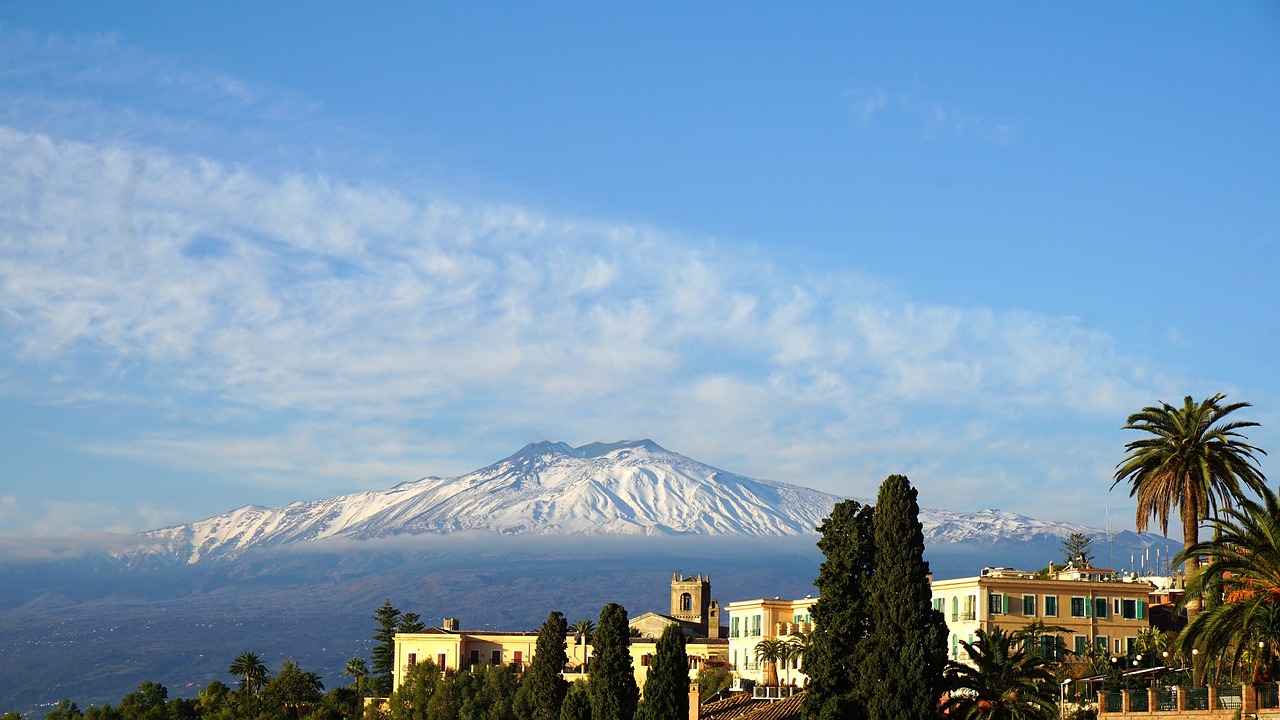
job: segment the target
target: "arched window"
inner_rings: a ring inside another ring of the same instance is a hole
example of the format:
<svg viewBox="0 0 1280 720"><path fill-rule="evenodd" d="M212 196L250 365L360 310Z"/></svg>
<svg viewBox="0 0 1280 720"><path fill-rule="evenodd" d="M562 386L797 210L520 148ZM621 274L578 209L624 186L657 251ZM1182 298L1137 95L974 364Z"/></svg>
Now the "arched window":
<svg viewBox="0 0 1280 720"><path fill-rule="evenodd" d="M679 606L682 612L687 612L692 611L692 595L689 593L685 593L681 595Z"/></svg>

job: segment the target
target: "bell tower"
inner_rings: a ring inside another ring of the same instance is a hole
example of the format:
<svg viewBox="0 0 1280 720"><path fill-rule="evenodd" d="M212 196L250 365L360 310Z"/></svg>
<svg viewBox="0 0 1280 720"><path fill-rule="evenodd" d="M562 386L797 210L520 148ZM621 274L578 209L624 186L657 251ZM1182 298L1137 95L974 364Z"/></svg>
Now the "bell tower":
<svg viewBox="0 0 1280 720"><path fill-rule="evenodd" d="M685 623L696 625L706 637L717 637L719 630L719 609L718 602L711 598L710 587L710 578L700 573L695 576L686 577L678 572L673 574L671 585L671 595L670 616Z"/></svg>

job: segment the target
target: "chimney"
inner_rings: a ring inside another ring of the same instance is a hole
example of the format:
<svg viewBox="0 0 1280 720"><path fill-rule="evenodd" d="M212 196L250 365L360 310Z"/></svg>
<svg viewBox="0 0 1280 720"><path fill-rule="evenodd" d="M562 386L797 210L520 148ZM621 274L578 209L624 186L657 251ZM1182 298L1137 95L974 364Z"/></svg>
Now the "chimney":
<svg viewBox="0 0 1280 720"><path fill-rule="evenodd" d="M689 695L689 711L688 720L700 720L700 690L698 684L695 682L690 684Z"/></svg>
<svg viewBox="0 0 1280 720"><path fill-rule="evenodd" d="M443 618L442 629L453 632L459 632L459 620L456 618L451 618L447 617Z"/></svg>

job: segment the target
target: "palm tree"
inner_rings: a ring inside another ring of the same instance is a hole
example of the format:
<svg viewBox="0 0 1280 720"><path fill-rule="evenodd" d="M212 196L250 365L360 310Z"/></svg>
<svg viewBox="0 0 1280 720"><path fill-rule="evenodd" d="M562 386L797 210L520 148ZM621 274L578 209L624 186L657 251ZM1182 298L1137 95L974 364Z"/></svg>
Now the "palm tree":
<svg viewBox="0 0 1280 720"><path fill-rule="evenodd" d="M792 656L798 663L803 660L804 656L807 654L812 643L814 634L812 630L807 632L797 629L792 632L786 642L791 646Z"/></svg>
<svg viewBox="0 0 1280 720"><path fill-rule="evenodd" d="M757 662L768 662L765 686L771 685L776 686L778 682L776 663L781 657L784 643L776 639L763 639L757 643L754 649Z"/></svg>
<svg viewBox="0 0 1280 720"><path fill-rule="evenodd" d="M1022 647L1013 650L1014 639L998 627L988 631L978 628L974 642L959 641L969 655L971 665L950 661L944 673L950 691L940 709L946 716L968 720L982 718L1005 720L1038 720L1052 718L1056 712L1053 690L1054 676L1046 669L1044 659Z"/></svg>
<svg viewBox="0 0 1280 720"><path fill-rule="evenodd" d="M582 664L584 672L588 664L591 636L595 631L596 627L595 623L589 618L585 618L578 621L569 628L574 631L577 636L577 641L579 645L583 646L584 655ZM639 631L634 627L629 627L629 633L630 637L638 637Z"/></svg>
<svg viewBox="0 0 1280 720"><path fill-rule="evenodd" d="M361 680L369 674L367 663L362 657L353 657L347 663L344 670L343 675L353 677L352 689L358 689Z"/></svg>
<svg viewBox="0 0 1280 720"><path fill-rule="evenodd" d="M1188 578L1185 597L1212 591L1223 599L1193 619L1178 640L1184 653L1195 647L1204 656L1225 658L1229 655L1233 664L1239 662L1247 653L1274 659L1280 651L1280 500L1272 490L1264 486L1259 493L1260 501L1241 499L1235 507L1224 510L1221 516L1208 521L1215 537L1185 549L1175 557L1176 561L1192 556L1204 556L1209 561L1198 573Z"/></svg>
<svg viewBox="0 0 1280 720"><path fill-rule="evenodd" d="M1253 453L1266 453L1248 444L1239 429L1258 426L1257 422L1225 420L1231 413L1251 405L1247 403L1221 404L1226 395L1217 394L1197 404L1187 395L1181 409L1162 402L1160 407L1149 406L1131 415L1123 428L1147 432L1154 436L1126 444L1127 455L1117 467L1112 488L1124 481L1131 482L1130 497L1137 497L1136 529L1145 532L1150 518L1157 519L1165 536L1173 506L1179 507L1184 537L1183 559L1187 577L1192 576L1199 567L1198 555L1188 551L1199 542L1199 523L1215 515L1219 508L1231 508L1246 489L1258 492L1265 487L1265 480ZM1184 595L1189 619L1194 619L1203 606L1200 595L1188 592Z"/></svg>
<svg viewBox="0 0 1280 720"><path fill-rule="evenodd" d="M1014 631L1010 636L1011 641L1016 642L1021 649L1029 653L1036 653L1047 662L1054 660L1059 655L1057 651L1060 646L1058 633L1066 633L1069 629L1056 625L1048 625L1045 621L1038 619Z"/></svg>
<svg viewBox="0 0 1280 720"><path fill-rule="evenodd" d="M257 653L247 652L242 652L233 662L229 668L229 673L242 678L241 686L246 695L252 695L262 688L267 680L267 670Z"/></svg>

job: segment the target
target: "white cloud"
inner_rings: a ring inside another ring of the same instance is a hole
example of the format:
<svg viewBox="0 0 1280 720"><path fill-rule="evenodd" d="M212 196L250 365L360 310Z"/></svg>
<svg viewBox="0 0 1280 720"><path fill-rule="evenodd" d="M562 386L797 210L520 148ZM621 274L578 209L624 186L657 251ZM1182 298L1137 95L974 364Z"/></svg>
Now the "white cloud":
<svg viewBox="0 0 1280 720"><path fill-rule="evenodd" d="M648 228L542 215L528 208L462 203L392 187L352 186L330 177L269 177L207 158L176 157L157 150L70 142L16 129L0 129L0 154L9 162L0 186L0 322L7 361L0 371L29 381L6 386L48 402L131 403L163 410L164 422L138 428L121 442L85 444L82 450L255 483L334 489L380 486L431 472L462 472L513 448L505 444L533 427L573 442L651 434L696 458L741 457L745 466L730 469L856 494L875 487L846 487L850 474L913 466L965 486L995 467L1009 504L1047 502L1019 487L1048 466L1073 464L1072 451L994 447L989 438L1066 413L1113 427L1151 394L1152 370L1118 354L1111 338L1072 319L903 301L857 276L818 272L792 277L757 257L744 257ZM133 240L121 236L119 200L130 194Z"/></svg>

